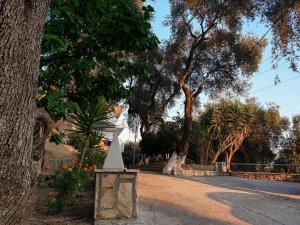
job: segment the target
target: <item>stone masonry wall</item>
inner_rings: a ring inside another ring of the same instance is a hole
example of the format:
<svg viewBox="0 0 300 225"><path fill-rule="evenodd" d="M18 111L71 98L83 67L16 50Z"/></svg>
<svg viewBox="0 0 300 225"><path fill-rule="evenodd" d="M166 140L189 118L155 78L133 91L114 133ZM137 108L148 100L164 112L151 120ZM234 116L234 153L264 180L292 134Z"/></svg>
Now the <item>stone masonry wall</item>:
<svg viewBox="0 0 300 225"><path fill-rule="evenodd" d="M95 212L94 214L95 220L106 220L136 218L137 216L137 189L136 185L137 173L119 172L96 172L96 183L95 206Z"/></svg>
<svg viewBox="0 0 300 225"><path fill-rule="evenodd" d="M215 166L213 165L208 165L192 164L184 164L180 167L182 167L182 169L189 170L195 170L210 171L215 171Z"/></svg>
<svg viewBox="0 0 300 225"><path fill-rule="evenodd" d="M174 169L173 171L173 175L178 176L215 176L217 175L216 171L211 171L195 170L190 170L178 169Z"/></svg>
<svg viewBox="0 0 300 225"><path fill-rule="evenodd" d="M280 173L275 173L257 172L231 172L229 173L233 176L237 176L245 178L253 179L270 180L284 181L295 182L300 182L300 174L296 174Z"/></svg>

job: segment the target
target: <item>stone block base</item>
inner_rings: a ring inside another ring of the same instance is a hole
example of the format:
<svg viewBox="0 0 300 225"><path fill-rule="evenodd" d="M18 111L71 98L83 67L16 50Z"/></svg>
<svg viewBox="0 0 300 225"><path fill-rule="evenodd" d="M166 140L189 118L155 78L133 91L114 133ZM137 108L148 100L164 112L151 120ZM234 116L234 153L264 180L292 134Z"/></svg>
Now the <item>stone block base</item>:
<svg viewBox="0 0 300 225"><path fill-rule="evenodd" d="M95 221L100 220L109 220L124 219L137 218L137 174L138 170L96 170L96 175L95 204L95 208L94 215Z"/></svg>

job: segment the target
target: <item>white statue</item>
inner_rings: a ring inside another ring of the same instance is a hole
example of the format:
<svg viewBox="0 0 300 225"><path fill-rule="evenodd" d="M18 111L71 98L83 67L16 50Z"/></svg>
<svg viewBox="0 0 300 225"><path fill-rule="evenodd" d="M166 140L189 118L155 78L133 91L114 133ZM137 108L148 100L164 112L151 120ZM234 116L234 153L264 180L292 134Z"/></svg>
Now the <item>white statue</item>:
<svg viewBox="0 0 300 225"><path fill-rule="evenodd" d="M118 137L123 130L125 128L114 128L114 130L113 139L104 163L103 168L104 169L125 169L122 157L122 145L121 145Z"/></svg>

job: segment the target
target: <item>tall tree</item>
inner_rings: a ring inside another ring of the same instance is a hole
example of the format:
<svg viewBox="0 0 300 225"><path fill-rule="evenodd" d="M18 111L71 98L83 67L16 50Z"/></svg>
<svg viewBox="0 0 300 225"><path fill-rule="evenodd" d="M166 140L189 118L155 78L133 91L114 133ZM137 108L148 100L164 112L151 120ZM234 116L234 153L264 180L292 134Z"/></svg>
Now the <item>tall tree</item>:
<svg viewBox="0 0 300 225"><path fill-rule="evenodd" d="M175 151L177 150L180 138L180 132L182 125L182 119L178 117L174 117L176 118L172 118L176 121L167 121L164 126L159 128L156 132L152 132L145 134L143 138L140 143L140 145L142 153L149 157L160 156L167 158Z"/></svg>
<svg viewBox="0 0 300 225"><path fill-rule="evenodd" d="M292 126L289 130L289 133L284 143L283 142L283 147L279 153L278 158L276 161L277 163L290 164L300 164L300 115L295 115L292 120ZM298 167L290 168L293 172L299 172L299 165Z"/></svg>
<svg viewBox="0 0 300 225"><path fill-rule="evenodd" d="M49 117L36 108L36 99L37 87L39 87L38 106L47 110L53 119L58 119L65 116L68 111L68 105L64 102L70 100L81 101L78 96L103 95L108 99L117 100L127 95L124 85L126 75L133 73L137 74L144 70L144 66L133 64L135 53L155 48L157 44L157 40L150 30L151 26L149 22L151 7L135 8L131 1L125 0L106 1L102 0L81 1L75 0L66 1L52 0L50 12L46 11L50 2L46 0L26 0L22 1L10 0L0 0L0 6L0 107L0 142L2 146L0 152L0 181L1 185L0 194L0 224L17 224L32 201L38 173L36 163L42 156L40 147L43 148L44 135L39 142L36 141L40 130L47 134ZM43 37L43 29L46 17L45 33ZM41 75L38 83L39 67ZM41 46L42 36L44 41Z"/></svg>
<svg viewBox="0 0 300 225"><path fill-rule="evenodd" d="M129 117L129 126L131 120L136 117L140 119L141 124L140 129L141 135L148 133L158 126L164 126L164 118L168 109L173 106L177 97L179 96L180 88L177 83L167 69L165 63L165 58L164 49L145 53L140 56L140 60L146 63L149 71L145 76L133 77L130 80L130 85L134 90L127 99L129 107L128 111Z"/></svg>
<svg viewBox="0 0 300 225"><path fill-rule="evenodd" d="M39 157L34 157L34 130L36 118L38 116L35 97L39 71L39 64L42 33L49 1L45 0L26 0L22 1L14 0L1 0L0 3L0 104L0 142L1 146L0 155L0 224L11 225L17 224L20 220L24 212L33 200L33 191L36 185L38 168L35 164L39 160L40 154L35 154Z"/></svg>
<svg viewBox="0 0 300 225"><path fill-rule="evenodd" d="M252 105L243 105L241 102L237 101L234 102L222 100L215 109L212 115L211 121L211 125L209 129L207 148L210 148L212 145L211 141L216 141L217 150L211 163L215 163L223 152L226 152L226 160L229 170L230 163L234 154L238 151L244 140L249 134L250 128L252 124L253 116L254 114Z"/></svg>
<svg viewBox="0 0 300 225"><path fill-rule="evenodd" d="M192 129L192 121L193 107L201 93L212 94L220 91L224 89L231 89L239 91L243 88L244 79L250 76L257 70L262 57L262 50L265 45L265 41L249 35L243 36L241 29L244 19L254 19L257 8L254 2L250 1L235 0L231 1L223 0L177 0L175 1L170 1L171 9L171 14L168 22L171 27L171 36L170 40L166 45L166 51L168 68L177 79L177 83L181 88L185 96L184 119L184 125L180 148L181 153L185 154L188 152Z"/></svg>
<svg viewBox="0 0 300 225"><path fill-rule="evenodd" d="M253 159L256 157L249 157L249 155L265 155L261 152L264 152L266 157L260 160L272 160L275 155L275 151L280 144L283 136L283 132L287 127L287 119L280 116L277 106L269 105L266 109L253 99L250 99L243 103L239 101L226 100L222 100L215 105L209 105L209 112L213 107L213 113L210 113L211 117L209 130L206 137L206 152L210 151L215 152L211 162L214 163L218 160L223 153L226 153L227 169L230 170L230 164L233 159L233 157L238 151L243 150L243 156L248 159ZM250 142L252 146L248 146Z"/></svg>

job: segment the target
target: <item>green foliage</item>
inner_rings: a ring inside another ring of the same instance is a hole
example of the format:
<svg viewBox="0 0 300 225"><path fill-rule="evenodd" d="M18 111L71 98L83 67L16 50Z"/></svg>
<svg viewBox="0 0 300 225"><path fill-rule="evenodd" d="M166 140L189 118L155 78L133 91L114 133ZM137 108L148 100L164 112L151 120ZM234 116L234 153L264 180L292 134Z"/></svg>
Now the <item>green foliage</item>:
<svg viewBox="0 0 300 225"><path fill-rule="evenodd" d="M75 128L75 132L84 136L92 135L99 136L99 133L103 128L111 126L110 119L112 118L110 115L111 112L110 107L103 97L90 97L89 99L85 99L74 105L76 109L74 113L69 115L69 121L73 124Z"/></svg>
<svg viewBox="0 0 300 225"><path fill-rule="evenodd" d="M242 83L247 80L246 78L256 72L261 61L264 48L266 44L265 40L260 41L258 45L259 38L252 35L244 35L241 28L245 21L254 19L257 8L255 2L251 1L189 1L181 0L179 1L170 1L171 9L171 14L167 23L171 28L171 37L164 48L166 52L165 62L169 64L167 67L171 74L177 77L178 83L184 82L189 91L197 98L200 93L211 94L217 93L225 89L231 89L238 92L244 91Z"/></svg>
<svg viewBox="0 0 300 225"><path fill-rule="evenodd" d="M176 121L172 122L169 121L167 122L158 130L157 134L157 138L159 149L164 153L172 154L173 152L178 150L179 141L181 137L182 126L183 122L181 118L177 117L172 118Z"/></svg>
<svg viewBox="0 0 300 225"><path fill-rule="evenodd" d="M298 0L288 0L282 1L268 0L262 1L256 0L252 0L255 1L258 7L258 16L262 17L262 20L268 24L271 24L272 28L272 56L277 62L283 58L290 62L290 66L292 70L297 71L298 69L297 64L299 60L298 53L300 49L298 43L300 36L299 28L300 14L300 8Z"/></svg>
<svg viewBox="0 0 300 225"><path fill-rule="evenodd" d="M82 141L80 135L75 133L70 133L69 135L68 133L67 144L72 146L76 149L80 149Z"/></svg>
<svg viewBox="0 0 300 225"><path fill-rule="evenodd" d="M110 116L111 111L111 107L107 103L103 97L98 97L93 96L88 99L84 99L78 103L73 105L77 110L72 114L70 114L68 120L73 124L75 129L74 132L80 135L84 141L82 143L84 144L83 148L79 148L81 154L81 158L80 162L84 162L86 153L100 140L101 135L101 131L105 128L112 126L110 120L113 116Z"/></svg>
<svg viewBox="0 0 300 225"><path fill-rule="evenodd" d="M131 82L133 90L128 97L127 100L129 106L128 113L129 113L128 120L129 127L133 130L134 123L132 123L137 117L140 121L141 129L142 133L148 132L163 124L164 122L164 117L168 109L175 105L175 101L180 95L180 88L175 81L169 72L164 62L165 54L164 50L162 49L155 51L147 52L139 56L140 61L147 63L149 72L143 76L140 76Z"/></svg>
<svg viewBox="0 0 300 225"><path fill-rule="evenodd" d="M214 134L214 139L219 141L220 145L229 135L234 134L241 132L243 128L250 126L253 119L253 114L251 105L245 105L238 101L231 101L221 100L215 109L212 115L211 121L211 125L210 129Z"/></svg>
<svg viewBox="0 0 300 225"><path fill-rule="evenodd" d="M133 157L135 158L134 161L134 163L135 165L139 163L142 157L142 153L140 147L139 148L138 143L136 144L133 142L129 142L124 145L124 150L122 154L123 159L124 163L126 166L134 164L133 163ZM134 152L135 150L135 154Z"/></svg>
<svg viewBox="0 0 300 225"><path fill-rule="evenodd" d="M201 116L195 119L192 124L192 136L190 144L189 152L186 159L194 161L201 164L207 164L208 160L206 159L211 159L214 155L210 152L206 152L206 148L208 132L209 132L210 121L212 114L213 110L211 106L207 106L206 110L201 115Z"/></svg>
<svg viewBox="0 0 300 225"><path fill-rule="evenodd" d="M148 156L152 156L158 153L160 153L158 149L156 134L151 132L149 133L144 134L142 140L140 142L140 146L142 153Z"/></svg>
<svg viewBox="0 0 300 225"><path fill-rule="evenodd" d="M274 159L276 149L279 147L282 140L288 124L286 118L281 117L277 106L270 105L266 108L262 107L259 103L252 99L250 99L243 103L237 100L228 100L224 99L212 104L206 106L206 109L196 122L200 128L198 146L210 146L209 151L201 147L197 150L199 155L200 160L206 157L206 160L211 161L218 149L222 148L222 143L230 136L236 137L247 126L248 133L243 142L233 161L238 162L270 162Z"/></svg>
<svg viewBox="0 0 300 225"><path fill-rule="evenodd" d="M63 170L59 172L56 176L55 185L55 187L59 194L59 198L74 198L82 192L84 187L85 187L85 183L87 179L87 173L82 173L78 175L78 171L72 167L72 171L68 170Z"/></svg>
<svg viewBox="0 0 300 225"><path fill-rule="evenodd" d="M184 0L170 1L171 12L167 22L171 29L171 37L164 47L165 55L164 62L171 77L174 77L185 96L185 123L179 151L187 155L192 133L192 129L191 125L193 108L199 103L199 97L202 94L213 96L225 90L231 90L237 93L243 93L247 86L248 77L257 71L262 58L263 50L266 44L265 41L260 41L260 38L250 35L245 35L242 31L242 26L245 21L254 19L257 8L253 1L243 1L239 0L229 1L210 1L206 0L196 1L188 1Z"/></svg>
<svg viewBox="0 0 300 225"><path fill-rule="evenodd" d="M74 200L78 196L83 192L88 185L93 179L93 175L92 171L96 168L92 166L88 167L87 168L88 164L81 165L74 161L72 164L63 163L61 170L58 171L55 178L55 196L49 196L49 199L46 200L45 204L48 209L48 213L53 214L57 214L67 209L67 208Z"/></svg>
<svg viewBox="0 0 300 225"><path fill-rule="evenodd" d="M234 155L233 162L260 163L269 163L273 161L276 155L276 151L281 147L284 140L284 136L289 124L287 119L281 116L277 106L270 104L266 107L261 106L258 102L253 99L248 99L245 103L238 100L222 99L206 105L204 109L192 123L192 135L189 150L187 157L187 162L205 164L209 164L214 158L217 151L223 143L226 138L231 135L233 136L238 135L244 127L248 127L248 134L241 145L239 149ZM144 134L143 138L140 142L141 153L150 156L153 160L158 156L164 156L178 150L183 123L182 118L176 117L173 122L166 122L165 126L162 126L154 132ZM292 154L287 150L282 152L282 156ZM221 155L222 161L224 156Z"/></svg>
<svg viewBox="0 0 300 225"><path fill-rule="evenodd" d="M63 142L64 136L65 138L65 133L60 132L57 128L57 130L54 134L53 132L50 137L49 142L53 142L57 145Z"/></svg>
<svg viewBox="0 0 300 225"><path fill-rule="evenodd" d="M180 134L182 127L182 119L178 117L174 117L175 121L173 122L167 122L156 131L158 132L152 132L144 134L142 139L140 143L140 146L142 153L148 156L153 157L160 155L165 156L166 154L171 155L173 152L178 150L178 147L180 138Z"/></svg>
<svg viewBox="0 0 300 225"><path fill-rule="evenodd" d="M98 167L96 168L101 168L101 167L104 163L105 157L106 159L106 154L105 154L98 149L99 148L94 148L87 152L87 153L84 159L84 164L91 165L95 165Z"/></svg>
<svg viewBox="0 0 300 225"><path fill-rule="evenodd" d="M240 37L237 41L238 42L233 45L233 50L235 54L237 65L240 65L241 71L243 74L251 76L254 71L258 71L262 58L263 54L263 48L267 46L267 40L265 39L261 40L259 45L263 47L257 47L258 40L257 37L256 37L249 35L244 37Z"/></svg>
<svg viewBox="0 0 300 225"><path fill-rule="evenodd" d="M87 98L90 96L103 96L109 101L117 101L127 96L129 90L124 86L127 76L132 75L144 74L147 68L145 64L140 62L136 62L135 55L140 52L155 49L159 41L151 31L150 17L153 10L150 6L146 6L140 11L127 0L114 0L110 1L102 0L95 0L83 1L73 0L67 1L55 0L51 1L50 10L46 20L45 29L42 45L39 84L39 89L43 92L44 96L40 105L48 111L54 119L59 119L65 116L69 111L68 101L78 102L83 98Z"/></svg>
<svg viewBox="0 0 300 225"><path fill-rule="evenodd" d="M102 137L98 132L100 133L100 129L97 133L95 133L90 136L89 151L88 151L84 160L84 163L90 165L97 165L99 168L103 163L105 158L105 154L99 150L99 146L98 146ZM82 153L85 143L84 137L82 134L78 133L74 132L76 133L72 133L68 134L67 143L72 146L76 149L81 153Z"/></svg>
<svg viewBox="0 0 300 225"><path fill-rule="evenodd" d="M282 145L282 149L279 152L277 160L276 158L276 163L287 164L292 164L297 165L295 164L300 164L300 115L295 115L292 120L292 125L289 129L289 132L287 136L284 140ZM290 172L299 173L300 171L299 165L298 167L295 166L293 167L286 168L286 172L288 171Z"/></svg>
<svg viewBox="0 0 300 225"><path fill-rule="evenodd" d="M45 97L42 97L40 101L38 102L37 106L41 108L44 108L50 115L53 120L58 120L62 118L65 119L66 115L74 111L74 107L73 107L72 103L67 101L61 97L61 91L57 89L58 90L50 90L46 93L45 91Z"/></svg>

